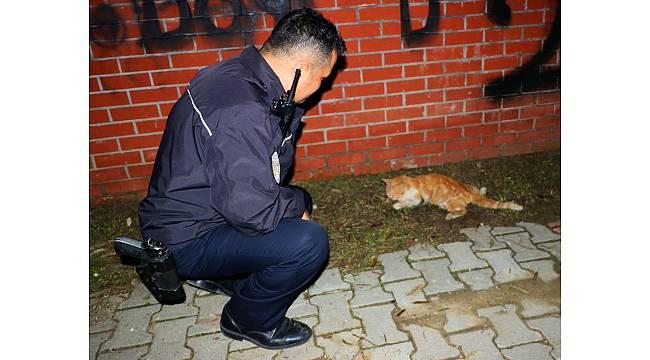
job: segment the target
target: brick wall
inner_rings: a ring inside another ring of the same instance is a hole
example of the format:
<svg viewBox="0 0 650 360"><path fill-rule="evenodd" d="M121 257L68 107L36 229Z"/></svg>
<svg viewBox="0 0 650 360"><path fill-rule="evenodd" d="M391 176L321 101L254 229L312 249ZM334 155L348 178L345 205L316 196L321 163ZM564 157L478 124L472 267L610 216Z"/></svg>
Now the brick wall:
<svg viewBox="0 0 650 360"><path fill-rule="evenodd" d="M277 19L290 8L305 6L317 9L336 24L347 43L346 67L338 73L331 87L306 114L304 131L298 142L295 181L344 174L362 174L403 168L429 166L451 161L502 156L560 148L560 91L559 0L414 1L398 0L216 1L194 1L90 0L90 125L90 197L99 198L145 191L168 112L198 69L238 54L247 45L261 46Z"/></svg>

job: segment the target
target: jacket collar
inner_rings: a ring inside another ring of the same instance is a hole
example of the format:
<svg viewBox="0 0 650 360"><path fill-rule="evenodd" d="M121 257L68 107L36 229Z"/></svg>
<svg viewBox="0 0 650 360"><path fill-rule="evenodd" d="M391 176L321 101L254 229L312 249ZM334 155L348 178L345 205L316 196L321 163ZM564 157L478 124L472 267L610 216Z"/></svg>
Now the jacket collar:
<svg viewBox="0 0 650 360"><path fill-rule="evenodd" d="M240 57L242 61L247 67L251 69L255 76L267 90L272 98L277 98L285 93L280 80L270 66L254 46L249 46L243 50Z"/></svg>

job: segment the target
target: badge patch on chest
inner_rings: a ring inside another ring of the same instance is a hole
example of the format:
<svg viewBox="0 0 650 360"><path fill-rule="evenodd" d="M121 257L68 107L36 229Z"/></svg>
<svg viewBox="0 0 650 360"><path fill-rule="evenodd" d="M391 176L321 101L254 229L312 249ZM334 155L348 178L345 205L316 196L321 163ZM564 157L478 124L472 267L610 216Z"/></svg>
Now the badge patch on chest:
<svg viewBox="0 0 650 360"><path fill-rule="evenodd" d="M271 159L271 163L272 167L273 175L277 183L279 184L280 180L281 169L278 155L277 151L272 154Z"/></svg>

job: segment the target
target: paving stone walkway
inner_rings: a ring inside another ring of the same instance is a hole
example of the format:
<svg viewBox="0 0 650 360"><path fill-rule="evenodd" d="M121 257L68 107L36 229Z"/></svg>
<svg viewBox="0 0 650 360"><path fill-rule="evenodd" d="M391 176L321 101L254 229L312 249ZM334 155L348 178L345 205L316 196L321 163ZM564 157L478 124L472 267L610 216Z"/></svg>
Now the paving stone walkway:
<svg viewBox="0 0 650 360"><path fill-rule="evenodd" d="M299 297L287 313L313 327L315 336L303 346L276 351L265 350L245 341L232 341L220 332L219 323L221 310L229 298L212 294L186 286L186 303L171 306L158 304L140 282L127 298L111 297L113 317L90 327L90 359L290 359L385 360L414 359L440 360L451 359L484 360L501 359L560 360L560 235L543 225L522 222L510 227L492 227L485 225L461 230L468 240L436 246L419 243L407 249L379 256L377 269L343 276L337 268L327 269L314 285Z"/></svg>

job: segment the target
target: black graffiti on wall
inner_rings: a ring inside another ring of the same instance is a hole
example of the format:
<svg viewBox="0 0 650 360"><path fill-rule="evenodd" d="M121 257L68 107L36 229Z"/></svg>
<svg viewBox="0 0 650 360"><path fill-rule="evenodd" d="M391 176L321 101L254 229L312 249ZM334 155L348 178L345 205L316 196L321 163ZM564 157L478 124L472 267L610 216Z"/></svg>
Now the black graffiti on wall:
<svg viewBox="0 0 650 360"><path fill-rule="evenodd" d="M123 20L115 10L109 5L103 4L90 10L90 16L91 22L90 33L90 40L97 43L109 43L123 40L126 32L126 27Z"/></svg>
<svg viewBox="0 0 650 360"><path fill-rule="evenodd" d="M560 76L560 66L549 69L545 65L560 46L560 1L558 0L555 18L548 36L544 39L542 46L535 55L522 66L500 78L494 79L484 86L484 97L502 97L522 94L526 92L557 87ZM441 15L441 5L439 0L428 0L428 12L425 24L421 29L413 30L411 23L408 0L400 0L400 9L401 33L406 45L410 47L416 47L421 46L438 34ZM511 22L512 12L505 0L486 0L486 15L491 22L498 26L509 26Z"/></svg>

